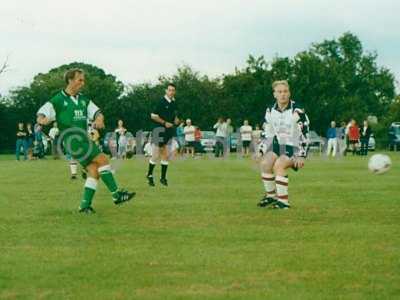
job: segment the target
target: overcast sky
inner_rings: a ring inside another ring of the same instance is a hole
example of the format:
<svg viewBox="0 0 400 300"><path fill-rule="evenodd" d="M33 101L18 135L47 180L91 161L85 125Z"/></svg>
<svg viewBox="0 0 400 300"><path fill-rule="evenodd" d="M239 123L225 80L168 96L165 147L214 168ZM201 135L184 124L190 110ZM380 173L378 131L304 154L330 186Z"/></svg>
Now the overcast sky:
<svg viewBox="0 0 400 300"><path fill-rule="evenodd" d="M0 76L0 93L4 94L13 87L29 84L35 74L69 62L77 61L94 64L115 75L126 84L147 81L155 81L160 74L172 74L180 64L187 63L198 71L213 76L234 71L235 66L243 67L249 54L263 55L269 60L276 55L291 56L309 47L311 43L337 37L348 30L359 36L366 50L377 51L379 64L389 68L396 74L396 79L400 80L400 19L398 15L400 8L400 1L396 0L243 0L110 0L106 1L82 0L1 0L0 5L0 63L8 54L10 67L8 72Z"/></svg>

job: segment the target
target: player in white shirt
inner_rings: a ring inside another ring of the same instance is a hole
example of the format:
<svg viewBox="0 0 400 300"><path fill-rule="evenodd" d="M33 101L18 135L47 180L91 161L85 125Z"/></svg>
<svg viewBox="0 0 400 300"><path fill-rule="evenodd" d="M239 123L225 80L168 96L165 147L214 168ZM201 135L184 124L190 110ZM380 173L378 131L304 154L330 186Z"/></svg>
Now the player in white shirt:
<svg viewBox="0 0 400 300"><path fill-rule="evenodd" d="M295 170L299 169L303 167L306 154L306 131L308 130L309 122L304 110L297 105L294 101L290 100L290 96L289 85L287 81L275 81L272 86L276 103L271 107L267 108L265 116L265 122L262 142L260 146L260 151L262 155L261 163L261 173L265 191L265 195L258 205L261 207L272 206L275 208L286 209L290 208L288 193L288 188L289 180L287 174L287 170L291 168Z"/></svg>
<svg viewBox="0 0 400 300"><path fill-rule="evenodd" d="M195 128L192 124L191 120L189 119L186 120L186 125L184 128L184 132L186 148L186 154L188 154L188 153L193 157L194 157L195 151L194 152L195 146Z"/></svg>
<svg viewBox="0 0 400 300"><path fill-rule="evenodd" d="M244 120L244 124L240 127L240 133L242 144L242 155L245 156L249 155L250 143L251 145L252 137L252 128L249 124L248 120Z"/></svg>

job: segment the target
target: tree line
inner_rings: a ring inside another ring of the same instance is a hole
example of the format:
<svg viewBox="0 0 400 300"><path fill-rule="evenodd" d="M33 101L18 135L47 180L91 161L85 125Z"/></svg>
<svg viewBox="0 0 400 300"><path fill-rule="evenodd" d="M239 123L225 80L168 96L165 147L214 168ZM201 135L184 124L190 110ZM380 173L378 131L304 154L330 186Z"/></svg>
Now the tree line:
<svg viewBox="0 0 400 300"><path fill-rule="evenodd" d="M245 118L253 125L262 124L266 106L274 102L271 87L272 81L284 79L289 81L293 99L303 105L311 121L311 128L323 136L331 120L348 122L352 117L360 123L369 116L376 116L379 124L373 124L378 141L384 142L387 138L386 129L392 121L400 121L400 99L395 93L395 78L390 69L377 65L377 53L365 50L359 38L353 34L348 32L336 39L325 40L311 45L306 51L300 52L293 57L277 57L267 60L264 56L256 57L250 55L244 68L236 68L235 72L212 78L197 72L187 65L178 68L173 76L160 76L155 83L124 84L114 76L95 66L83 63L75 62L57 67L46 73L37 74L29 86L22 86L11 90L7 97L0 97L0 150L14 148L16 122L34 122L36 110L64 86L63 75L66 70L73 67L82 68L87 75L87 82L83 92L94 100L106 116L108 130L114 129L118 119L122 119L129 130L134 133L138 130L147 130L152 127L149 115L157 100L162 97L167 83L172 81L177 87L177 99L182 117L192 119L193 123L203 130L209 130L219 117L231 118L234 126L239 127Z"/></svg>

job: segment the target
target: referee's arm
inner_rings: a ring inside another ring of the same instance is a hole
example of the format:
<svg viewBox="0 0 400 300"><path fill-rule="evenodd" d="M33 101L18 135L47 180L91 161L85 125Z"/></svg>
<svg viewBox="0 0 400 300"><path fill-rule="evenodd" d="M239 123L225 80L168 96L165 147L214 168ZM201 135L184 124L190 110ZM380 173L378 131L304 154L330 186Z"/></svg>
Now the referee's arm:
<svg viewBox="0 0 400 300"><path fill-rule="evenodd" d="M151 113L151 119L156 122L167 128L169 128L173 127L173 124L172 124L168 122L167 122L161 118L158 114Z"/></svg>

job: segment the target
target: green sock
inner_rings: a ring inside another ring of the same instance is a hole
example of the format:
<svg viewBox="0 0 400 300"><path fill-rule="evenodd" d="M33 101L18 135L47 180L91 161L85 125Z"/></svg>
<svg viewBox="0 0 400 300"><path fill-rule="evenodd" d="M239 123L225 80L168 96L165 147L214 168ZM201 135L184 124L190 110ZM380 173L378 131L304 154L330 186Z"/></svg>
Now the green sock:
<svg viewBox="0 0 400 300"><path fill-rule="evenodd" d="M107 166L100 167L98 170L100 174L100 176L102 180L105 184L110 192L114 195L118 190L118 187L113 175L111 171L111 169L110 165L105 165Z"/></svg>
<svg viewBox="0 0 400 300"><path fill-rule="evenodd" d="M93 178L89 177L90 178L87 178L84 189L83 197L81 201L80 207L81 209L90 207L92 203L93 198L96 191L97 185L97 180Z"/></svg>

